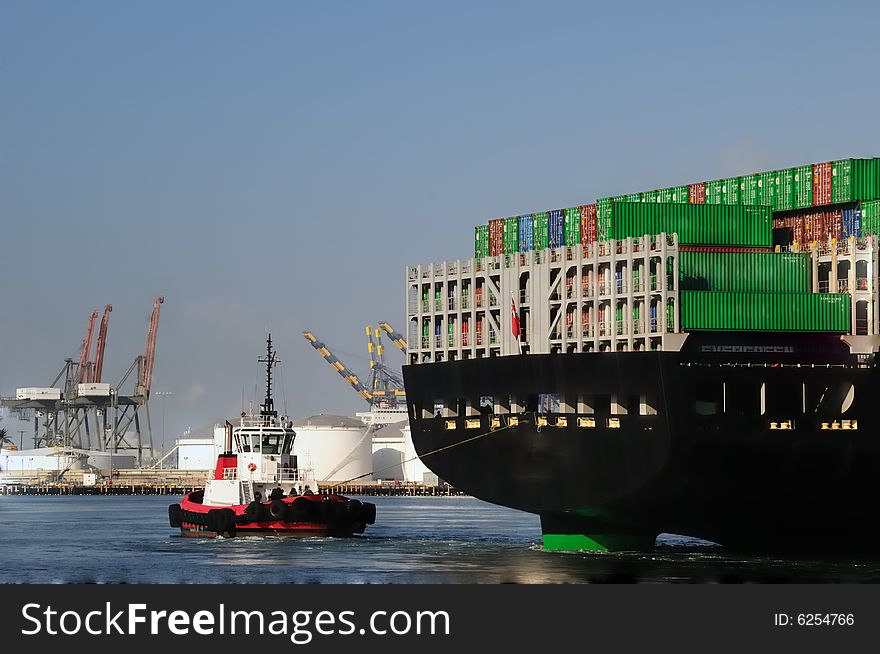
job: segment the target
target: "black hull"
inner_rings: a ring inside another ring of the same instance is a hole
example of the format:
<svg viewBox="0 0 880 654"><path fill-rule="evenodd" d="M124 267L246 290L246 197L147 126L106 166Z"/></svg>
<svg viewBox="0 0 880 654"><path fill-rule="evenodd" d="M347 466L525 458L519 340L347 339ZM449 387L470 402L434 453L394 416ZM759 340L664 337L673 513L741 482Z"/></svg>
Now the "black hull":
<svg viewBox="0 0 880 654"><path fill-rule="evenodd" d="M404 371L414 445L429 467L454 486L487 501L541 515L546 547L640 548L660 533L676 533L706 539L743 551L874 553L880 551L880 438L875 401L880 377L874 363L851 355L837 336L741 334L734 343L727 334L689 338L683 351L516 356L407 366ZM538 412L539 394L557 394L570 405L551 413ZM502 405L499 413L469 416L465 401L477 408L483 395ZM511 416L519 419L519 425L506 427ZM436 403L446 415L435 416ZM555 426L561 417L568 425Z"/></svg>

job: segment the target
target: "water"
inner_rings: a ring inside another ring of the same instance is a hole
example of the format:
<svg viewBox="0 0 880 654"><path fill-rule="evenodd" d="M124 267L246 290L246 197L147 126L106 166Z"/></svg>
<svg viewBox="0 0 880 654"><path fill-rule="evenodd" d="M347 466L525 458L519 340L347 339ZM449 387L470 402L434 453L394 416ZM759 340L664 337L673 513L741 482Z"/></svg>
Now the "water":
<svg viewBox="0 0 880 654"><path fill-rule="evenodd" d="M540 583L711 581L732 582L851 582L880 581L880 560L779 559L731 556L716 548L695 548L698 543L677 537L661 537L659 550L648 553L568 553L543 551L538 517L461 497L394 497L362 498L378 504L378 520L362 537L297 539L255 535L230 539L183 538L168 526L167 505L177 498L148 496L64 496L60 497L0 497L0 582L9 583L446 583Z"/></svg>

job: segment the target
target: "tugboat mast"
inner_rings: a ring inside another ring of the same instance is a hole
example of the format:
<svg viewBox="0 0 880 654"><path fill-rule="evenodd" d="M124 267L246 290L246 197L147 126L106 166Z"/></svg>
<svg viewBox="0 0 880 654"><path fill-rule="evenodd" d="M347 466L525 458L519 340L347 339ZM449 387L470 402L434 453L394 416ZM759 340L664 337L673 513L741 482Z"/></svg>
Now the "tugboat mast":
<svg viewBox="0 0 880 654"><path fill-rule="evenodd" d="M272 395L272 367L281 361L276 358L276 353L272 347L272 343L271 332L267 336L267 353L265 358L259 358L257 362L266 363L266 395L263 404L261 404L261 410L260 414L266 424L271 423L272 419L277 418L277 412L274 408L274 403Z"/></svg>

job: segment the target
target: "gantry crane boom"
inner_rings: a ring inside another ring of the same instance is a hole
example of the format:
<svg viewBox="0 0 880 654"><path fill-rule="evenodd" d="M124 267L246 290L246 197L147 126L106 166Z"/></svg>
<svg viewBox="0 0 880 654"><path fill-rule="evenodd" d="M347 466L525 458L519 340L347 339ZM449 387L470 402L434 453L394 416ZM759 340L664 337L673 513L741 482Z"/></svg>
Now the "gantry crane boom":
<svg viewBox="0 0 880 654"><path fill-rule="evenodd" d="M357 393L371 405L373 400L372 393L359 379L356 374L347 367L329 351L325 344L317 340L313 333L309 331L304 331L303 335L306 339L319 354L344 378L346 382L354 388Z"/></svg>
<svg viewBox="0 0 880 654"><path fill-rule="evenodd" d="M93 370L92 379L95 383L101 382L104 357L109 321L109 315L112 310L112 304L106 304L100 325L96 349L96 356Z"/></svg>
<svg viewBox="0 0 880 654"><path fill-rule="evenodd" d="M160 295L155 299L148 332L146 345L145 349L143 371L141 385L145 394L149 393L155 356L155 348L159 317L161 304L164 303L164 296Z"/></svg>
<svg viewBox="0 0 880 654"><path fill-rule="evenodd" d="M378 326L386 332L387 332L393 342L403 353L407 353L407 341L401 334L397 332L386 322L379 322Z"/></svg>
<svg viewBox="0 0 880 654"><path fill-rule="evenodd" d="M89 381L88 369L95 324L99 310L95 309L90 315L87 326L86 334L81 344L80 351L80 356L78 374L78 382L83 383Z"/></svg>

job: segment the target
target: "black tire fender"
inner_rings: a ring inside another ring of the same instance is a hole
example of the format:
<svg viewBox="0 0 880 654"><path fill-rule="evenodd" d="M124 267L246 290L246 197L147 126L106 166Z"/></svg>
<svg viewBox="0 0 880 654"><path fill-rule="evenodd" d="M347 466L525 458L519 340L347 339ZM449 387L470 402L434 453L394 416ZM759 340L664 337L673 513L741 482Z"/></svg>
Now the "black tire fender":
<svg viewBox="0 0 880 654"><path fill-rule="evenodd" d="M168 506L169 521L171 528L180 528L182 522L183 516L183 512L179 504L172 504Z"/></svg>
<svg viewBox="0 0 880 654"><path fill-rule="evenodd" d="M282 521L285 519L287 511L287 504L280 499L276 499L271 502L268 509L269 518L274 521Z"/></svg>

